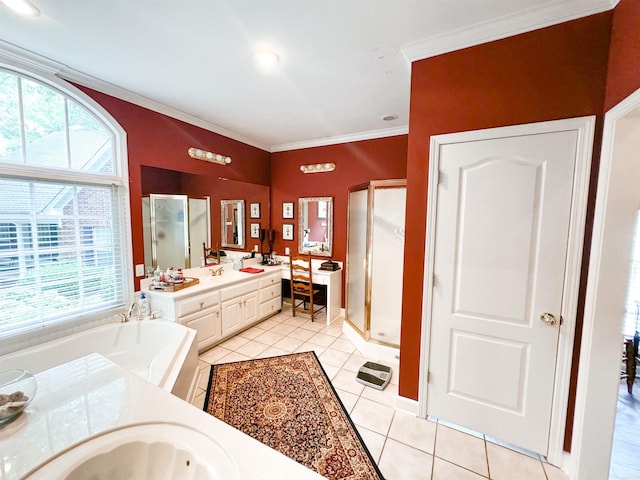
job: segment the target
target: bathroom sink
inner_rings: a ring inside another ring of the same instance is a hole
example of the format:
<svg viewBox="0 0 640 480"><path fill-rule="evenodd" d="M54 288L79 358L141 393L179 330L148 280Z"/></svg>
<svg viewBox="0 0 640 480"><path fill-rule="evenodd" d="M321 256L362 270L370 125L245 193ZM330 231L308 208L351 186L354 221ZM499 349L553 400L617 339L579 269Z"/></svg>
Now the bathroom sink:
<svg viewBox="0 0 640 480"><path fill-rule="evenodd" d="M58 478L77 480L90 478L94 480L137 479L175 479L212 480L217 479L232 480L238 478L237 470L232 460L219 443L202 433L187 426L173 423L145 423L125 426L96 435L63 451L35 469L24 478L31 480Z"/></svg>

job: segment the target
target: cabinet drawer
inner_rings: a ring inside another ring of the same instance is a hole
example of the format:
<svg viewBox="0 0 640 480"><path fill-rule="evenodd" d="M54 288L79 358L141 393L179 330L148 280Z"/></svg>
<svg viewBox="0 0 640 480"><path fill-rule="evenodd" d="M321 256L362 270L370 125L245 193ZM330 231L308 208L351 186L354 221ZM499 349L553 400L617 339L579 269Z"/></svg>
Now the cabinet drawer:
<svg viewBox="0 0 640 480"><path fill-rule="evenodd" d="M179 318L217 305L220 303L218 292L215 291L178 301L176 304L176 313Z"/></svg>
<svg viewBox="0 0 640 480"><path fill-rule="evenodd" d="M224 301L258 290L259 284L258 280L253 280L240 283L236 285L224 288L221 291L221 300Z"/></svg>
<svg viewBox="0 0 640 480"><path fill-rule="evenodd" d="M260 279L260 288L263 288L271 286L277 284L279 285L281 282L281 275L278 271L278 273L267 276Z"/></svg>
<svg viewBox="0 0 640 480"><path fill-rule="evenodd" d="M281 297L277 297L267 302L260 304L260 319L261 319L276 313L281 310Z"/></svg>
<svg viewBox="0 0 640 480"><path fill-rule="evenodd" d="M260 298L259 300L261 304L265 302L281 296L281 285L277 284L270 287L264 288L260 290Z"/></svg>

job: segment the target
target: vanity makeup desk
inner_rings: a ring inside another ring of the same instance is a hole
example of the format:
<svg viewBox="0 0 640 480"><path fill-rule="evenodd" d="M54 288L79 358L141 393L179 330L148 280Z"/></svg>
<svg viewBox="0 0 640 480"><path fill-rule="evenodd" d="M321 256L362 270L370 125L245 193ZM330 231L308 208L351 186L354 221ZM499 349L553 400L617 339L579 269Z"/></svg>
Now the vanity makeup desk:
<svg viewBox="0 0 640 480"><path fill-rule="evenodd" d="M342 276L343 274L342 266L342 262L338 262L341 268L335 271L320 270L320 266L324 259L312 259L312 279L314 285L319 285L326 290L327 314L327 324L336 319L341 315ZM282 266L283 291L288 291L290 279L290 268L287 260Z"/></svg>

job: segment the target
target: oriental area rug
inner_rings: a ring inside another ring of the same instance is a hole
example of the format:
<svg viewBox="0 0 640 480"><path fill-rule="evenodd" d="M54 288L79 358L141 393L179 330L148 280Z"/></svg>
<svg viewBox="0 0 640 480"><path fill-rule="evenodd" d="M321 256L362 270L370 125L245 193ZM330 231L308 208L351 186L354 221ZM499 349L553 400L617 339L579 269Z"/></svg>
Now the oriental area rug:
<svg viewBox="0 0 640 480"><path fill-rule="evenodd" d="M321 366L314 352L304 352L295 354L216 365L212 366L204 407L205 411L327 478L345 480L379 480L383 478Z"/></svg>

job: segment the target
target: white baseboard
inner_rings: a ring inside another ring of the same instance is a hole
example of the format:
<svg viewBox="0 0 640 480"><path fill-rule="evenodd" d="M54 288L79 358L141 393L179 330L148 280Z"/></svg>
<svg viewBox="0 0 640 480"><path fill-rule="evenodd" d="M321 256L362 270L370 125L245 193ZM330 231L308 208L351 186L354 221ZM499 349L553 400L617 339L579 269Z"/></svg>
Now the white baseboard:
<svg viewBox="0 0 640 480"><path fill-rule="evenodd" d="M419 410L418 405L419 405L418 401L397 395L396 400L396 410L398 410L411 415L418 416Z"/></svg>

